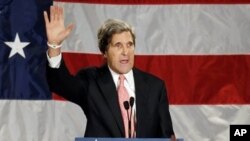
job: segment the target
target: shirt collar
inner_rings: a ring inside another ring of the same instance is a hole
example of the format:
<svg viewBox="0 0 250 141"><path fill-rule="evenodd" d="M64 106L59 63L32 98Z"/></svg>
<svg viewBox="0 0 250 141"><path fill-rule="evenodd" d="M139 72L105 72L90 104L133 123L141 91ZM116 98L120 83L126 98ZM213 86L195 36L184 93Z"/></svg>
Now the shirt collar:
<svg viewBox="0 0 250 141"><path fill-rule="evenodd" d="M122 75L126 76L124 77L126 78L125 81L127 81L127 82L130 86L132 89L134 86L134 78L132 69L127 73ZM111 73L113 79L116 86L117 87L118 87L119 79L120 74L119 74L115 72L108 66L109 69Z"/></svg>

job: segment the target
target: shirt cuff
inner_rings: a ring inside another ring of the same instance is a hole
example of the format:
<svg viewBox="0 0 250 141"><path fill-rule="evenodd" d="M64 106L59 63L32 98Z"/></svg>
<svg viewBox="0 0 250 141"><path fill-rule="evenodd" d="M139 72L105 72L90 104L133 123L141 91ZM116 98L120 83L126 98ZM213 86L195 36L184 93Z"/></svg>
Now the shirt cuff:
<svg viewBox="0 0 250 141"><path fill-rule="evenodd" d="M50 67L53 68L59 68L61 63L62 58L62 54L61 53L57 56L53 57L49 57L48 52L47 50L47 53L46 53L49 64Z"/></svg>

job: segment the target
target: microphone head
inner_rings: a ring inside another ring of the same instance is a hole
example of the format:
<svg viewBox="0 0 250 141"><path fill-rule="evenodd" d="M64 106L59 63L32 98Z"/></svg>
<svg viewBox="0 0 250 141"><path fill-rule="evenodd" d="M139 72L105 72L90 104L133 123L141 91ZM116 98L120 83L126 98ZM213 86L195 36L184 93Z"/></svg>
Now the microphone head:
<svg viewBox="0 0 250 141"><path fill-rule="evenodd" d="M134 97L130 97L129 102L131 107L133 107L134 103Z"/></svg>
<svg viewBox="0 0 250 141"><path fill-rule="evenodd" d="M125 109L128 110L129 108L129 102L128 101L124 101L124 103L123 104Z"/></svg>

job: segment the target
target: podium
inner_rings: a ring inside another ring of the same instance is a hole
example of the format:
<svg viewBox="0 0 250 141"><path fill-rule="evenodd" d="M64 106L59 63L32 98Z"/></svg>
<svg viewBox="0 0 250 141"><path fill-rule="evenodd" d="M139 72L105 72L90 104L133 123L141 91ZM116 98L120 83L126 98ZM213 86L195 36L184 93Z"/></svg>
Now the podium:
<svg viewBox="0 0 250 141"><path fill-rule="evenodd" d="M171 141L170 139L166 138L136 138L132 139L120 138L79 138L81 137L77 138L79 137L75 138L75 141ZM176 139L176 141L185 141L182 139Z"/></svg>

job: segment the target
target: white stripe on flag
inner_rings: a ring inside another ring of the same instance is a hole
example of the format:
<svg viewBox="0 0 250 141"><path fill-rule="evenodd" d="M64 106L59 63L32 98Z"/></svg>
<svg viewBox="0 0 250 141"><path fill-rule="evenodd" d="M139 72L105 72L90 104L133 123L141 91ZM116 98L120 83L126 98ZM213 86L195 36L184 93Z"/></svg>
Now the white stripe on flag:
<svg viewBox="0 0 250 141"><path fill-rule="evenodd" d="M229 141L229 128L231 124L249 124L250 110L250 105L170 105L170 112L172 117L174 129L177 137L182 138L186 141Z"/></svg>
<svg viewBox="0 0 250 141"><path fill-rule="evenodd" d="M249 11L250 5L245 4L239 5L162 5L118 5L96 4L66 3L59 2L59 4L64 5L66 16L66 23L75 22L76 28L73 33L65 42L63 49L64 51L69 52L99 53L96 37L98 27L100 26L102 22L109 18L116 18L124 20L130 23L135 27L137 36L136 49L137 54L163 55L174 54L172 55L185 54L250 54L250 41L248 37L250 29L250 13Z"/></svg>
<svg viewBox="0 0 250 141"><path fill-rule="evenodd" d="M86 125L86 118L81 108L75 104L70 102L62 101L56 101L52 100L48 101L20 100L0 100L0 113L1 117L0 124L0 141L74 141L75 137L80 137L84 136L85 129Z"/></svg>

